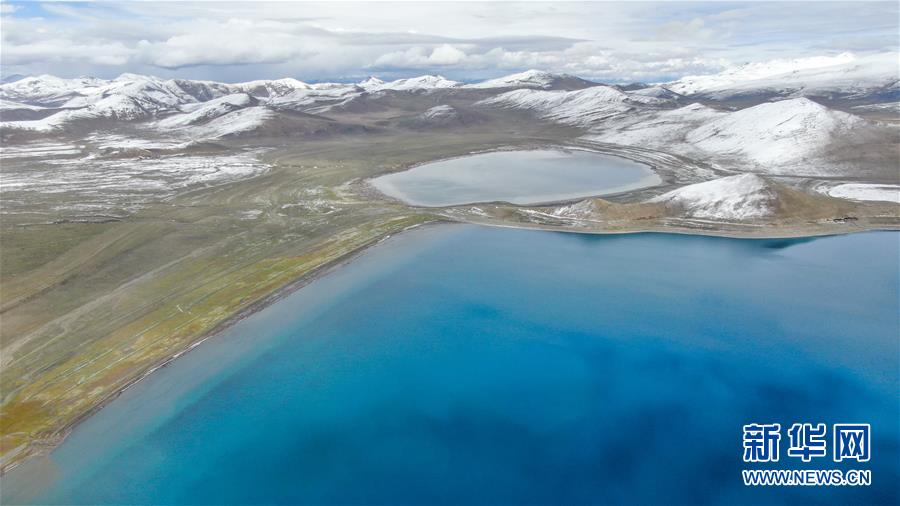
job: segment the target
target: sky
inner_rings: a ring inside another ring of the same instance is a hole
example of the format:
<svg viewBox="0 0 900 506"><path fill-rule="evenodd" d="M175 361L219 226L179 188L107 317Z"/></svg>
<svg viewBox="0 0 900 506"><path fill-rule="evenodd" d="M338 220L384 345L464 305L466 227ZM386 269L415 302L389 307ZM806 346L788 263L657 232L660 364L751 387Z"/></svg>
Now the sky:
<svg viewBox="0 0 900 506"><path fill-rule="evenodd" d="M310 82L356 80L372 75L390 79L436 73L459 81L475 81L533 68L576 75L601 82L661 82L691 75L715 73L732 66L775 59L833 55L848 51L859 55L898 50L900 35L899 2L580 2L405 2L401 3L203 2L95 2L89 3L0 1L0 74L115 77L125 72L230 82L291 77Z"/></svg>

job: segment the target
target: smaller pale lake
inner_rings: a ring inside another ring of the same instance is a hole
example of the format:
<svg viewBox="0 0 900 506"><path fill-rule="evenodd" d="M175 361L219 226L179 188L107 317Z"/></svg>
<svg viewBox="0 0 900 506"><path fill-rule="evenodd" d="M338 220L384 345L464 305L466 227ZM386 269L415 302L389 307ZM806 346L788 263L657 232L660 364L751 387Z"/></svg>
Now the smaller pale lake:
<svg viewBox="0 0 900 506"><path fill-rule="evenodd" d="M371 182L377 189L387 195L414 205L427 206L445 206L471 203L501 201L517 204L533 204L612 194L653 186L662 181L647 165L623 158L586 151L558 150L504 151L480 154L428 163L405 171L375 178Z"/></svg>

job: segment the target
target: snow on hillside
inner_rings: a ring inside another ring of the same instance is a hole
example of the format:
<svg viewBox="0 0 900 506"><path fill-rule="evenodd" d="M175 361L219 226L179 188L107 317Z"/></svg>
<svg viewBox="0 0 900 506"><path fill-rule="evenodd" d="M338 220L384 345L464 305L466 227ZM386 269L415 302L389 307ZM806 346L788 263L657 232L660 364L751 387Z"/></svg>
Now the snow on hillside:
<svg viewBox="0 0 900 506"><path fill-rule="evenodd" d="M47 109L46 107L26 104L5 99L0 99L0 111L8 110L12 110L23 109L34 111L44 110Z"/></svg>
<svg viewBox="0 0 900 506"><path fill-rule="evenodd" d="M447 79L439 75L425 75L416 77L385 82L373 77L359 83L360 87L369 92L388 91L410 91L452 88L459 87L461 83Z"/></svg>
<svg viewBox="0 0 900 506"><path fill-rule="evenodd" d="M217 98L238 92L232 85L211 81L179 79L172 79L170 83L199 102L205 102Z"/></svg>
<svg viewBox="0 0 900 506"><path fill-rule="evenodd" d="M276 107L315 113L359 95L363 92L356 86L329 83L310 85L291 78L233 84L216 83L207 81L165 80L149 76L125 74L108 81L90 78L65 80L46 75L0 85L0 97L5 108L35 108L30 104L42 103L65 109L39 120L9 121L0 123L3 130L19 130L49 133L62 130L74 124L90 120L105 119L131 121L167 116L156 124L161 128L171 128L197 124L255 104L261 99ZM268 116L260 110L246 114L246 118ZM223 127L230 134L236 125Z"/></svg>
<svg viewBox="0 0 900 506"><path fill-rule="evenodd" d="M662 204L689 217L718 220L749 220L769 216L774 213L777 202L777 193L766 180L755 174L741 174L685 186L653 198L649 202Z"/></svg>
<svg viewBox="0 0 900 506"><path fill-rule="evenodd" d="M633 90L626 92L630 95L635 95L651 97L661 99L675 99L682 98L682 95L660 85L646 87L635 90Z"/></svg>
<svg viewBox="0 0 900 506"><path fill-rule="evenodd" d="M878 184L854 183L847 183L838 185L827 189L826 193L833 197L855 200L868 201L879 201L892 202L900 204L900 185Z"/></svg>
<svg viewBox="0 0 900 506"><path fill-rule="evenodd" d="M283 78L274 80L258 80L228 85L233 91L246 93L256 97L280 97L294 92L298 90L305 90L312 89L311 85L293 78Z"/></svg>
<svg viewBox="0 0 900 506"><path fill-rule="evenodd" d="M593 126L587 139L600 142L645 147L729 165L738 164L743 170L794 175L832 175L850 170L842 163L830 161L828 150L837 140L853 145L878 126L852 114L834 110L805 98L796 98L762 104L732 112L719 111L697 103L677 109L639 109Z"/></svg>
<svg viewBox="0 0 900 506"><path fill-rule="evenodd" d="M676 109L652 110L642 114L635 114L596 128L588 138L596 141L616 144L649 147L682 153L691 150L685 143L685 138L688 132L709 121L727 114L698 103Z"/></svg>
<svg viewBox="0 0 900 506"><path fill-rule="evenodd" d="M464 85L464 87L478 89L501 88L549 88L558 79L572 77L567 75L558 75L547 72L532 69L527 71L477 83Z"/></svg>
<svg viewBox="0 0 900 506"><path fill-rule="evenodd" d="M181 104L197 102L196 98L186 93L172 81L163 80L158 78L133 74L123 74L117 78L99 86L79 90L79 94L60 106L66 108L79 108L94 106L100 116L119 117L118 104L129 109L135 106L144 110L144 115L134 111L124 111L124 117L141 117L154 115L166 111L176 111Z"/></svg>
<svg viewBox="0 0 900 506"><path fill-rule="evenodd" d="M695 147L711 153L742 157L763 167L792 165L809 159L821 152L837 136L850 134L851 130L867 123L862 118L846 113L833 110L805 98L797 98L770 103L765 103L723 115L705 123L687 134L685 139Z"/></svg>
<svg viewBox="0 0 900 506"><path fill-rule="evenodd" d="M846 53L831 57L817 57L752 63L730 69L718 74L701 76L689 76L665 85L668 89L684 95L702 94L714 98L725 98L742 94L763 93L773 93L797 96L831 94L837 93L851 95L888 89L900 92L900 69L900 54L893 52L861 57Z"/></svg>
<svg viewBox="0 0 900 506"><path fill-rule="evenodd" d="M458 117L458 112L452 106L446 105L439 105L429 109L420 115L421 118L427 120L448 120Z"/></svg>
<svg viewBox="0 0 900 506"><path fill-rule="evenodd" d="M367 91L373 91L381 87L386 83L382 80L374 76L371 76L366 79L358 83L356 85Z"/></svg>
<svg viewBox="0 0 900 506"><path fill-rule="evenodd" d="M68 143L54 142L33 142L22 145L5 145L0 148L0 160L8 161L14 159L49 158L64 158L82 154L84 146L80 146Z"/></svg>
<svg viewBox="0 0 900 506"><path fill-rule="evenodd" d="M226 137L255 130L276 116L275 112L264 106L253 106L231 112L213 119L207 123L193 128L192 132L195 137L212 139Z"/></svg>
<svg viewBox="0 0 900 506"><path fill-rule="evenodd" d="M362 91L355 86L350 86L323 87L297 90L279 97L268 99L267 104L271 107L277 109L286 109L316 114L324 112L334 106L342 104L361 95Z"/></svg>
<svg viewBox="0 0 900 506"><path fill-rule="evenodd" d="M7 130L17 130L47 133L60 130L71 124L105 118L129 120L145 117L147 112L130 97L113 95L103 99L92 105L81 109L69 109L61 111L39 120L10 121L0 122L0 128Z"/></svg>
<svg viewBox="0 0 900 506"><path fill-rule="evenodd" d="M125 215L145 205L189 188L208 186L254 177L267 171L270 167L257 159L262 152L258 150L218 155L182 155L145 158L106 159L87 156L51 156L39 159L10 160L4 159L3 190L16 193L17 199L6 199L4 213L11 214L22 212L33 213L35 209L46 209L47 216L40 220L79 216L120 216ZM30 148L38 150L46 148L41 145L30 144Z"/></svg>
<svg viewBox="0 0 900 506"><path fill-rule="evenodd" d="M189 112L168 117L161 120L156 124L160 127L167 128L174 128L191 125L199 124L224 115L239 109L255 104L256 100L246 93L237 93L214 99L187 107L186 108Z"/></svg>
<svg viewBox="0 0 900 506"><path fill-rule="evenodd" d="M59 106L84 90L100 86L108 81L89 77L70 79L59 78L51 75L39 75L41 76L28 77L12 82L0 84L0 98L17 102L30 103L34 105Z"/></svg>
<svg viewBox="0 0 900 506"><path fill-rule="evenodd" d="M186 93L172 81L166 81L152 77L129 74L124 74L111 81L59 80L55 78L47 79L45 84L57 85L62 81L79 83L88 82L90 86L78 88L67 87L71 92L65 102L59 105L65 109L40 120L5 122L1 124L5 129L49 132L61 129L72 123L100 119L109 119L129 121L152 117L163 113L178 112L181 105L198 102L194 97ZM55 94L51 98L41 95L35 95L28 99L35 101L41 99L53 104L63 95ZM7 85L3 85L2 92L3 96L7 96ZM47 87L38 86L42 93Z"/></svg>
<svg viewBox="0 0 900 506"><path fill-rule="evenodd" d="M570 125L587 126L631 110L636 106L658 104L660 100L650 97L633 97L617 89L606 86L596 86L574 91L548 91L528 89L522 89L511 91L478 102L475 104L506 108L528 110L543 118Z"/></svg>

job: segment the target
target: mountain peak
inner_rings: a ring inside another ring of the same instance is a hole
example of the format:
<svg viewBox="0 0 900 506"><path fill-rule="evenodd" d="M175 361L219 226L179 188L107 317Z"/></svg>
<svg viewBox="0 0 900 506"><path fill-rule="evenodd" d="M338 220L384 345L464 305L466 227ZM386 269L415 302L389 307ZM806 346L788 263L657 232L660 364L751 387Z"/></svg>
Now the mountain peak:
<svg viewBox="0 0 900 506"><path fill-rule="evenodd" d="M382 91L386 90L401 91L419 90L458 87L461 83L447 79L444 76L432 74L400 79L394 81L386 82L377 78L371 77L358 84L367 91Z"/></svg>
<svg viewBox="0 0 900 506"><path fill-rule="evenodd" d="M377 77L373 76L369 76L364 80L359 82L358 84L363 87L367 86L380 85L384 84L386 82L381 79Z"/></svg>

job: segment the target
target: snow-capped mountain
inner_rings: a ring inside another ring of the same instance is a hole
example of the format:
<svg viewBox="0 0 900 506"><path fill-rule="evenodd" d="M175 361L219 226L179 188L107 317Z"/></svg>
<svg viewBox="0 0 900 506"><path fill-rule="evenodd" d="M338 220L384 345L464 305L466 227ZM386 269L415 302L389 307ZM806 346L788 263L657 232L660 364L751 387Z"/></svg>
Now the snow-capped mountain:
<svg viewBox="0 0 900 506"><path fill-rule="evenodd" d="M197 104L193 104L189 107L185 106L186 113L177 115L170 116L159 121L158 126L166 128L174 128L204 123L237 110L257 104L258 100L251 96L245 93L237 93L213 99Z"/></svg>
<svg viewBox="0 0 900 506"><path fill-rule="evenodd" d="M161 129L197 125L240 109L255 106L262 100L277 108L303 110L324 104L338 103L362 91L354 85L309 85L293 78L232 84L177 79L165 80L154 77L131 74L124 74L110 81L91 78L61 79L51 76L29 78L0 86L0 97L4 102L4 110L33 109L39 107L55 109L55 113L37 120L3 121L0 125L6 131L21 131L43 133L61 131L72 125L94 120L131 121L163 118L157 124ZM250 116L265 119L271 116L258 111Z"/></svg>
<svg viewBox="0 0 900 506"><path fill-rule="evenodd" d="M818 57L751 63L724 71L718 74L701 76L688 76L664 86L669 89L683 95L695 95L718 99L751 95L804 96L826 96L837 95L850 97L876 93L889 97L900 95L900 54L892 52L860 57L847 52L831 57Z"/></svg>
<svg viewBox="0 0 900 506"><path fill-rule="evenodd" d="M478 89L529 88L540 89L578 89L597 85L595 83L567 74L557 74L533 69L527 71L485 81L466 85L465 88Z"/></svg>
<svg viewBox="0 0 900 506"><path fill-rule="evenodd" d="M301 89L279 96L271 98L266 102L268 106L275 109L290 110L317 114L324 112L335 106L343 104L361 95L363 91L357 86L349 85L326 87L320 85L314 88Z"/></svg>
<svg viewBox="0 0 900 506"><path fill-rule="evenodd" d="M8 129L28 130L38 132L49 132L61 129L72 123L103 119L126 121L148 118L171 112L180 112L179 106L197 102L197 99L184 91L173 81L166 81L153 77L124 74L112 81L86 80L62 80L55 78L34 80L28 79L25 85L31 85L32 94L24 96L23 102L56 107L61 111L39 120L3 122L2 126ZM9 100L13 96L22 96L24 86L18 86L22 81L0 86L0 97Z"/></svg>
<svg viewBox="0 0 900 506"><path fill-rule="evenodd" d="M271 97L280 97L294 92L298 90L308 90L313 88L311 85L293 78L284 78L273 80L259 80L227 85L231 90L237 91L249 94L253 96L266 98Z"/></svg>
<svg viewBox="0 0 900 506"><path fill-rule="evenodd" d="M737 155L764 167L791 165L813 157L818 154L834 139L840 137L848 138L855 128L863 126L867 121L857 116L831 109L805 98L798 98L769 103L765 103L723 115L707 122L686 134L686 141L701 150L722 155Z"/></svg>
<svg viewBox="0 0 900 506"><path fill-rule="evenodd" d="M673 91L662 85L656 85L627 91L631 95L635 95L651 97L660 99L675 100L685 97L679 93Z"/></svg>
<svg viewBox="0 0 900 506"><path fill-rule="evenodd" d="M198 99L186 92L173 80L163 80L155 77L132 74L123 74L115 79L97 86L78 90L78 95L59 106L68 109L93 107L101 116L122 119L131 119L156 115L163 112L176 111L180 105L198 102Z"/></svg>
<svg viewBox="0 0 900 506"><path fill-rule="evenodd" d="M838 140L848 146L859 144L870 132L883 128L858 116L829 108L806 98L796 98L761 104L736 111L722 111L697 103L676 109L650 110L638 110L633 114L594 125L588 139L608 143L646 147L730 164L737 163L745 170L783 174L813 174L830 175L852 172L851 168L830 159L829 150Z"/></svg>
<svg viewBox="0 0 900 506"><path fill-rule="evenodd" d="M767 180L755 174L741 174L685 186L661 195L650 200L651 203L659 203L683 216L706 219L736 221L764 218L775 213L778 199L777 192Z"/></svg>
<svg viewBox="0 0 900 506"><path fill-rule="evenodd" d="M835 138L852 139L857 131L871 127L864 119L803 99L766 103L733 112L734 102L717 105L713 91L726 86L728 98L747 89L758 91L761 84L792 93L841 85L844 95L865 90L883 91L896 88L896 66L883 57L858 57L848 54L833 58L791 60L754 64L713 76L689 78L665 85L619 87L599 85L568 75L531 70L475 84L462 84L434 74L386 82L373 76L359 83L308 83L292 78L250 81L235 84L124 74L112 80L89 78L63 79L51 76L29 77L0 85L0 129L8 140L10 135L25 137L113 128L119 122L130 122L165 133L169 130L200 135L250 131L258 127L257 122L277 122L277 132L286 132L300 113L316 115L365 115L397 108L395 117L377 118L384 126L392 123L408 129L411 121L423 121L422 125L461 125L483 120L477 108L509 109L529 112L539 119L586 129L591 140L652 148L679 154L746 163L749 170L789 173L784 167L811 164ZM686 106L685 92L696 94L702 102ZM434 108L412 120L409 113ZM450 106L459 120L448 121ZM441 103L428 98L441 96ZM815 170L831 167L826 163ZM396 100L409 100L409 106ZM198 128L213 123L207 130Z"/></svg>
<svg viewBox="0 0 900 506"><path fill-rule="evenodd" d="M656 105L663 102L659 99L637 95L630 95L615 88L606 86L596 86L575 91L548 91L529 89L522 89L511 91L481 101L475 104L480 105L529 111L542 118L565 124L579 126L588 126L631 110L638 106Z"/></svg>
<svg viewBox="0 0 900 506"><path fill-rule="evenodd" d="M234 111L214 118L206 123L193 127L190 131L194 138L217 139L234 136L255 131L263 127L267 122L276 118L277 114L266 106L253 106Z"/></svg>
<svg viewBox="0 0 900 506"><path fill-rule="evenodd" d="M679 151L676 147L686 145L686 135L694 129L711 120L726 114L699 103L694 103L677 109L655 109L624 117L615 122L596 127L590 138L602 142L625 145L633 145Z"/></svg>
<svg viewBox="0 0 900 506"><path fill-rule="evenodd" d="M107 83L107 81L90 77L67 79L60 78L50 75L31 76L16 81L0 84L0 97L11 102L52 107L61 106L72 98L83 94L85 90L93 89Z"/></svg>
<svg viewBox="0 0 900 506"><path fill-rule="evenodd" d="M389 91L408 91L453 88L459 87L463 83L456 82L439 75L426 75L422 76L386 82L374 77L371 77L357 84L363 89L368 92Z"/></svg>

